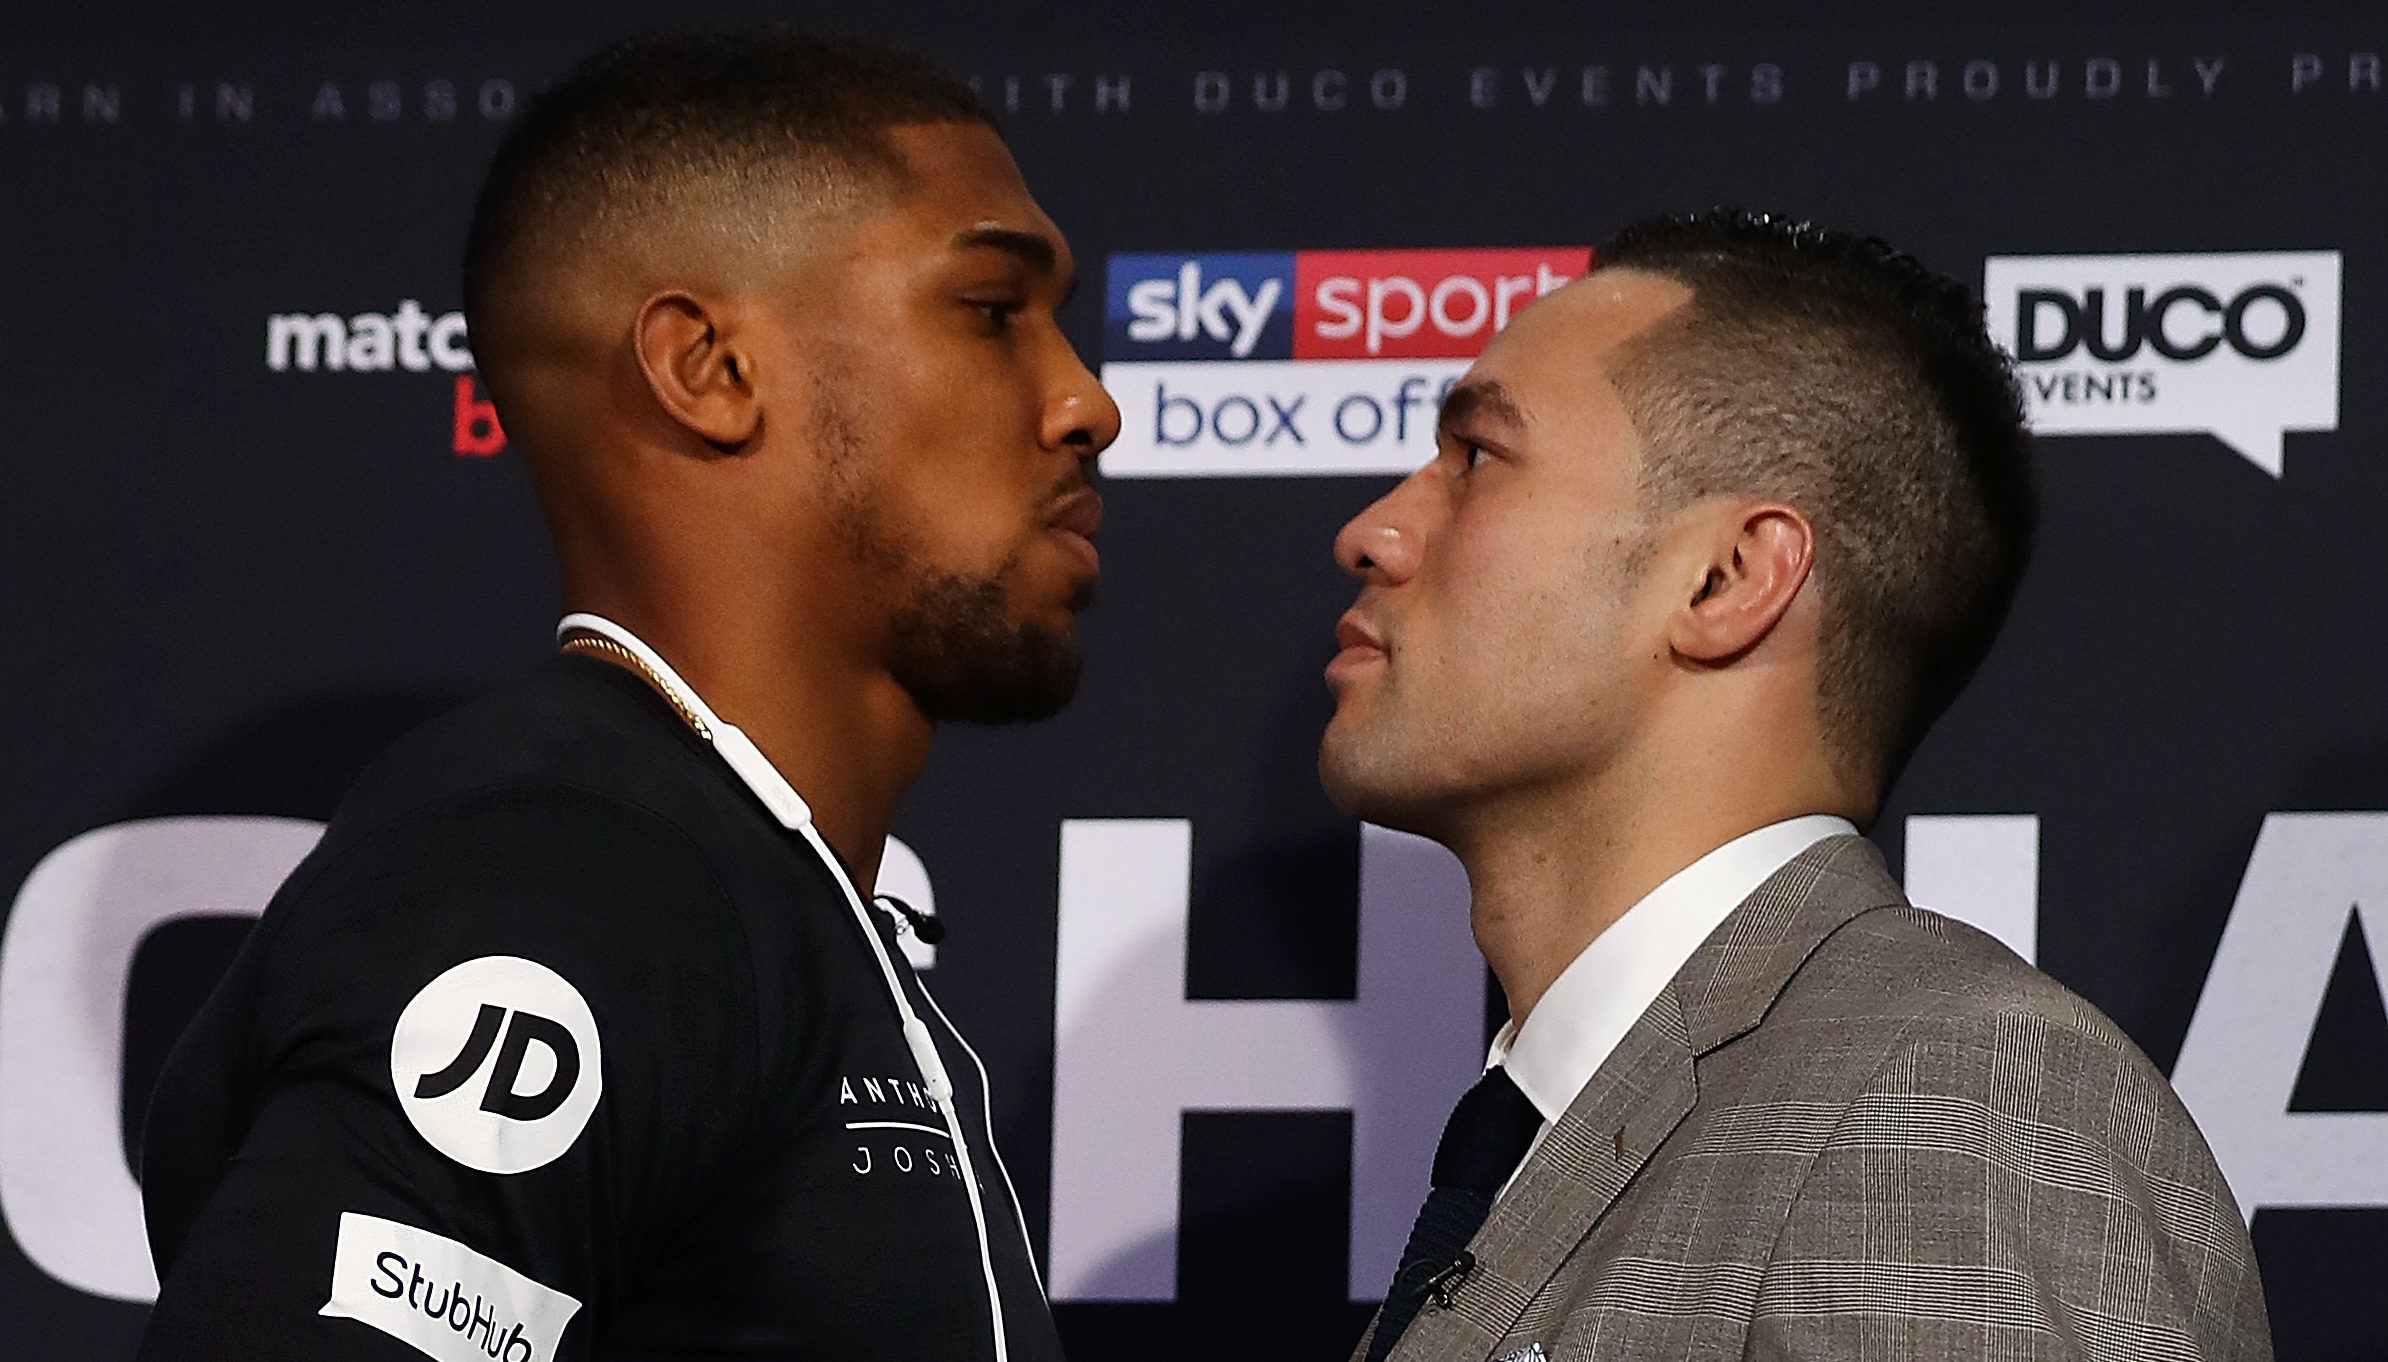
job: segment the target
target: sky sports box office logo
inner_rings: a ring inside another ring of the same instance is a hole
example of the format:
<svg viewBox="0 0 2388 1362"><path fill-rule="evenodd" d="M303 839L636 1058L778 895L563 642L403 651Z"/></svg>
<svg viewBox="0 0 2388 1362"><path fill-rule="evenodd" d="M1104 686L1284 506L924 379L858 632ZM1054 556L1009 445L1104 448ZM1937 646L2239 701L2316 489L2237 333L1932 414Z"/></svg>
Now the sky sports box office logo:
<svg viewBox="0 0 2388 1362"><path fill-rule="evenodd" d="M1433 457L1437 408L1444 393L1519 309L1585 271L1591 255L1588 247L1116 254L1108 257L1102 379L1123 412L1122 434L1100 460L1103 473L1116 477L1356 475L1407 474Z"/></svg>

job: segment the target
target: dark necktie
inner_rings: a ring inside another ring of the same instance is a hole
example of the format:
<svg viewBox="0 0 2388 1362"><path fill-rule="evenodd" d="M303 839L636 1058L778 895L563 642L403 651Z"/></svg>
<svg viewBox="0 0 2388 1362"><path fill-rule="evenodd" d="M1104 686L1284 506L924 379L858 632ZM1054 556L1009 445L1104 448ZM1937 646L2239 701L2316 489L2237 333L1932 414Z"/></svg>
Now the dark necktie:
<svg viewBox="0 0 2388 1362"><path fill-rule="evenodd" d="M1419 1214L1380 1314L1365 1362L1383 1362L1425 1300L1462 1266L1465 1247L1482 1225L1499 1190L1516 1169L1541 1124L1542 1116L1501 1066L1495 1066L1461 1098L1446 1126L1435 1155L1429 1194Z"/></svg>

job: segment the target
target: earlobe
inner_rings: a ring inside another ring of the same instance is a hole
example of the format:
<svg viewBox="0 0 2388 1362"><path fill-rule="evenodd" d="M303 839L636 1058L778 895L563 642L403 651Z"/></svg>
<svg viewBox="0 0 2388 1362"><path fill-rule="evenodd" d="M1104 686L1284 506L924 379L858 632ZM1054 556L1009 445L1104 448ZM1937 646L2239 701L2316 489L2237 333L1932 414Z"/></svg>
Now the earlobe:
<svg viewBox="0 0 2388 1362"><path fill-rule="evenodd" d="M720 454L740 453L760 432L763 414L752 356L746 351L730 318L719 308L685 291L656 294L640 309L633 328L633 348L650 393L665 415Z"/></svg>

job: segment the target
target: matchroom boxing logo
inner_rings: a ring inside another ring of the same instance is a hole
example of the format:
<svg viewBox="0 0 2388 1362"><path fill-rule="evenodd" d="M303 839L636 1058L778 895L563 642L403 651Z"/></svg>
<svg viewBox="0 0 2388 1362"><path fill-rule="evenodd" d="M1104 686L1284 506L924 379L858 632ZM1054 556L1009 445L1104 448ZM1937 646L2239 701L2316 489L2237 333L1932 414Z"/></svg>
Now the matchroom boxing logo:
<svg viewBox="0 0 2388 1362"><path fill-rule="evenodd" d="M2033 428L2038 435L2209 433L2275 478L2283 471L2283 432L2337 429L2342 267L2339 252L2320 252L2020 257L1991 257L1985 266L1984 295L1991 334L2014 354Z"/></svg>
<svg viewBox="0 0 2388 1362"><path fill-rule="evenodd" d="M1434 453L1435 413L1443 395L1517 310L1585 271L1588 247L1111 255L1107 270L1103 381L1123 412L1122 436L1101 456L1102 471L1115 477L1351 475L1407 474Z"/></svg>
<svg viewBox="0 0 2388 1362"><path fill-rule="evenodd" d="M452 311L434 316L409 297L390 314L366 312L347 316L331 312L274 314L266 319L265 364L270 372L428 373L436 371L452 374L452 452L461 457L486 457L500 452L507 442L493 405L478 391L464 313Z"/></svg>

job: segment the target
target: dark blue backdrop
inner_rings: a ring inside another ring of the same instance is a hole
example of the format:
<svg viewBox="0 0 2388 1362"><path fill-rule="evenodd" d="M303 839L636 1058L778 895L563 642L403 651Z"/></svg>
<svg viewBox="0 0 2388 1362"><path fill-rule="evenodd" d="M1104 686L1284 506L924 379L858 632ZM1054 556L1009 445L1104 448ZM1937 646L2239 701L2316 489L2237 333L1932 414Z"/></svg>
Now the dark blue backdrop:
<svg viewBox="0 0 2388 1362"><path fill-rule="evenodd" d="M2380 177L2388 21L2374 5L2175 6L2159 17L2090 18L2038 3L1929 14L1916 7L1378 5L1336 16L1275 5L1113 6L418 6L345 15L298 4L28 7L0 20L0 887L87 829L178 814L325 816L348 775L389 735L548 648L554 582L518 463L460 436L456 373L269 368L270 315L454 310L460 234L482 164L519 101L604 38L643 28L758 15L862 28L923 46L982 83L1032 185L1093 273L1109 253L1581 244L1651 210L1742 202L1883 233L1963 278L1993 257L2333 251L2344 263L2336 429L2290 434L2277 478L2205 434L2123 434L2044 441L2045 544L1997 654L1918 757L1876 835L1897 862L1909 813L2037 815L2039 962L2111 1014L2168 1070L2180 1053L2267 813L2388 809L2387 560L2378 547L2388 493L2388 189ZM1038 730L947 733L898 830L928 864L952 932L931 980L994 1071L1002 1136L1041 1247L1051 1184L1057 833L1063 819L1181 817L1197 827L1186 989L1197 999L1352 996L1357 830L1317 794L1312 769L1328 628L1349 595L1326 544L1384 477L1117 480L1082 701ZM1076 1357L1339 1357L1368 1309L1346 1299L1349 1117L1319 1112L1188 1115L1175 1302L1060 1304ZM2254 1220L2283 1358L2388 1356L2388 1200L2348 1181L2344 1205L2272 1206ZM2324 997L2281 993L2283 1015L2314 1018L2291 1110L2388 1113L2388 1025L2351 894ZM0 1247L0 1358L125 1358L145 1311L71 1287L16 1247ZM240 929L233 919L161 927L130 960L121 1062L126 1110ZM1101 354L1101 288L1087 288L1066 320L1090 362ZM0 1193L51 1176L11 1143L0 1111ZM37 1124L42 1096L0 1068L0 1099Z"/></svg>

